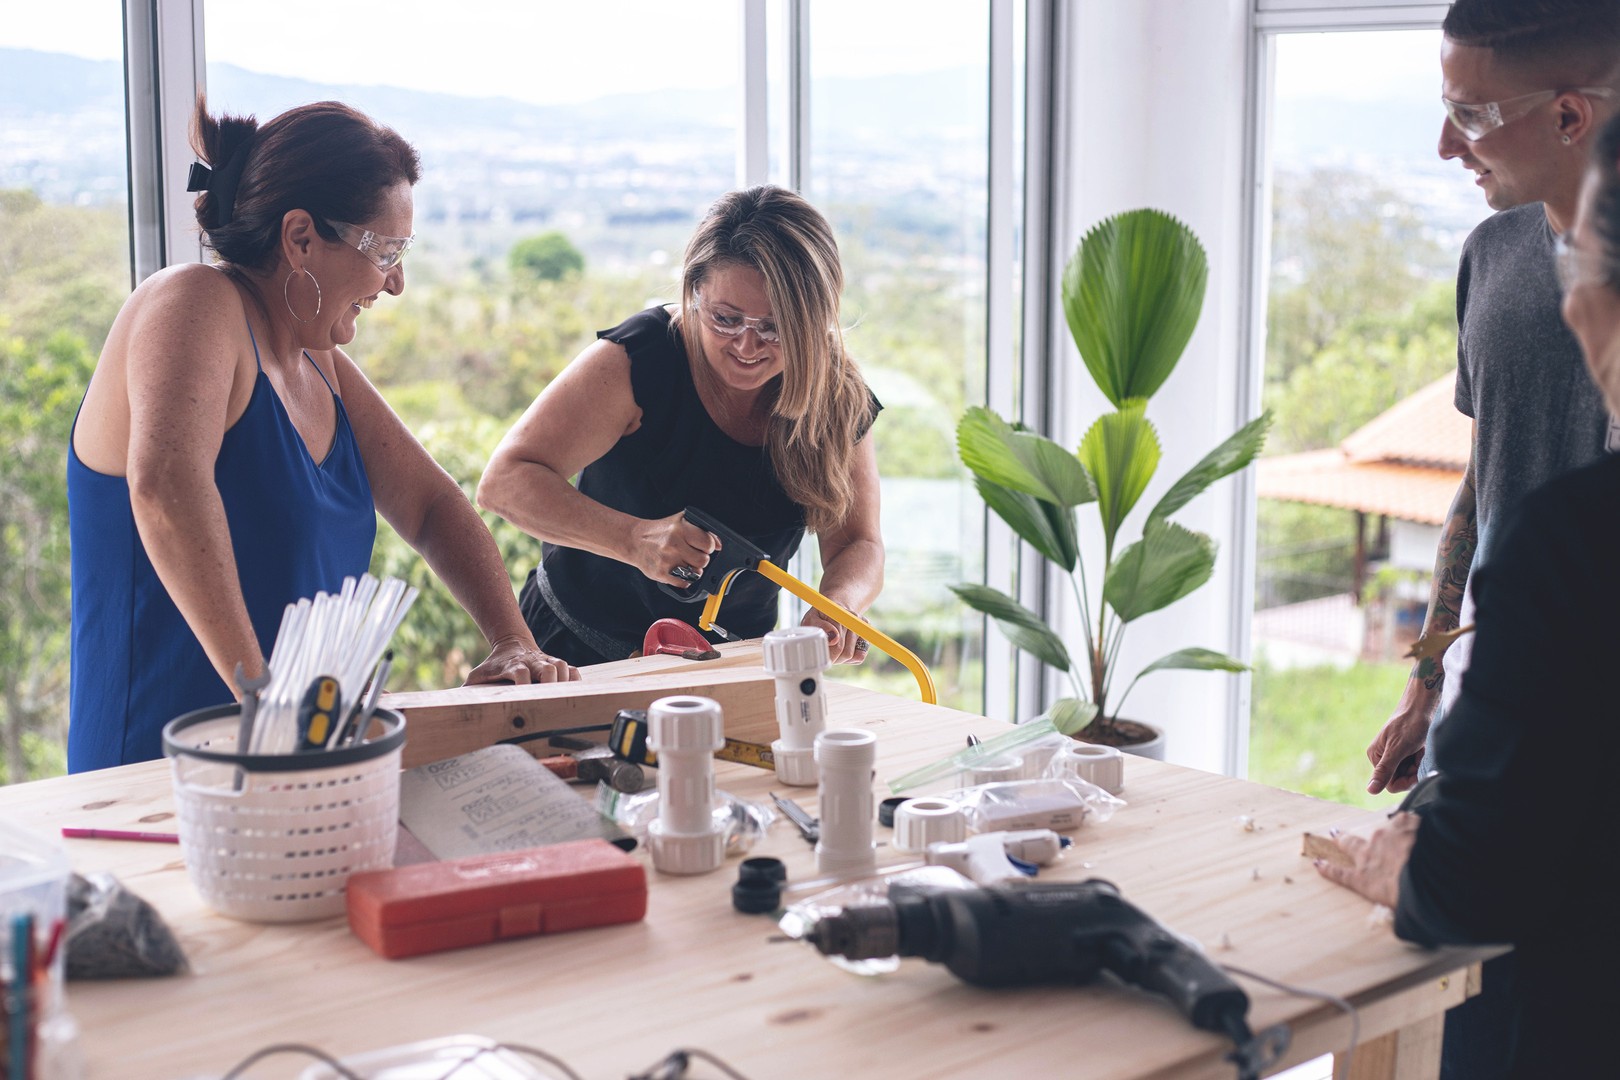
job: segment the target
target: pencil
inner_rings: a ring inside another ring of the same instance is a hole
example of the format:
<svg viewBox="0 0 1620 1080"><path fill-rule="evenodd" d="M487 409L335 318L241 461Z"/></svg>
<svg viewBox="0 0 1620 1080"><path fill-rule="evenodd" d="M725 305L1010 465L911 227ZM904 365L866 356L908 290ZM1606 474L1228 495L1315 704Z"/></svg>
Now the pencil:
<svg viewBox="0 0 1620 1080"><path fill-rule="evenodd" d="M179 843L179 838L177 834L172 833L63 827L61 833L64 838L81 838L171 843Z"/></svg>

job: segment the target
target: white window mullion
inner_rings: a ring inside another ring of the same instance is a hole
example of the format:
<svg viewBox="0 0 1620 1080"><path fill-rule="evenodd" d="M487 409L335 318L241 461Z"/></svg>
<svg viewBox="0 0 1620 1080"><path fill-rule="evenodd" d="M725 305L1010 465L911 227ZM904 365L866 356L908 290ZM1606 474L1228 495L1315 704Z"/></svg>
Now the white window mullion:
<svg viewBox="0 0 1620 1080"><path fill-rule="evenodd" d="M766 0L739 0L740 20L740 119L737 152L736 184L740 188L766 183L769 171L768 49Z"/></svg>

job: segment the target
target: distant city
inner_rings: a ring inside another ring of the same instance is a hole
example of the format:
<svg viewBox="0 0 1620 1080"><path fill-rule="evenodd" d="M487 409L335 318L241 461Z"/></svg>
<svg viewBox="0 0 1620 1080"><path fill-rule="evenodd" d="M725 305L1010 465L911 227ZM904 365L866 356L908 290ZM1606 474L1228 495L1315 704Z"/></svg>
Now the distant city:
<svg viewBox="0 0 1620 1080"><path fill-rule="evenodd" d="M333 98L350 102L400 130L422 151L425 175L417 193L418 228L428 249L470 260L500 257L516 236L555 228L564 231L598 269L644 269L672 263L703 206L735 182L735 101L728 91L682 90L606 97L576 105L537 106L505 99L459 97L397 88L323 85L212 63L207 78L211 106L268 117L298 102ZM873 234L849 238L895 252L975 261L983 250L986 120L982 68L858 79L819 79L813 89L811 196L828 208L842 232L854 228ZM94 205L123 202L127 186L122 70L119 63L0 47L0 188L30 189L52 204ZM1279 177L1332 166L1373 176L1416 207L1440 247L1451 251L1488 210L1460 166L1435 157L1439 112L1404 100L1350 101L1314 96L1276 101L1272 122L1273 161Z"/></svg>

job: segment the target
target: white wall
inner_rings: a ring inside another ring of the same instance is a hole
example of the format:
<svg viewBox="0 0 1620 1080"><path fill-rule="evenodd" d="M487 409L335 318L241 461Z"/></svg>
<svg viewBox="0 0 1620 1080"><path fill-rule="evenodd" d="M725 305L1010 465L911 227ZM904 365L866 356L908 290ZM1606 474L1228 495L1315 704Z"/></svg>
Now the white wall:
<svg viewBox="0 0 1620 1080"><path fill-rule="evenodd" d="M1158 474L1121 534L1137 537L1144 515L1170 484L1248 418L1241 346L1247 274L1244 218L1247 0L1073 0L1067 30L1069 56L1064 159L1060 166L1059 249L1067 259L1087 227L1112 213L1147 206L1170 212L1193 228L1209 255L1210 275L1202 317L1182 362L1148 408L1165 450ZM1249 597L1235 595L1234 529L1238 522L1232 480L1223 481L1177 514L1175 521L1214 536L1220 548L1215 576L1200 592L1129 627L1121 660L1123 676L1178 648L1197 645L1237 653L1232 616L1235 601L1247 612ZM1170 760L1214 771L1226 765L1232 678L1248 677L1200 672L1168 672L1151 675L1134 690L1125 712L1168 729ZM1058 311L1055 329L1059 441L1072 447L1108 405L1092 385ZM1087 566L1101 565L1100 538ZM1129 680L1116 678L1116 695Z"/></svg>

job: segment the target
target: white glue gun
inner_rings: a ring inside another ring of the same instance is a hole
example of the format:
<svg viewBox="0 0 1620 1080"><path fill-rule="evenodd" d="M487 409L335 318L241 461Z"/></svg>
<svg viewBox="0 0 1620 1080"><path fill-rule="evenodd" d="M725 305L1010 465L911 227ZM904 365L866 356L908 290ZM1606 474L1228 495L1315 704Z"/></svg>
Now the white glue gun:
<svg viewBox="0 0 1620 1080"><path fill-rule="evenodd" d="M980 885L991 885L1036 875L1038 867L1051 864L1072 841L1049 829L981 833L961 842L935 842L928 845L925 856L927 864L949 867Z"/></svg>

